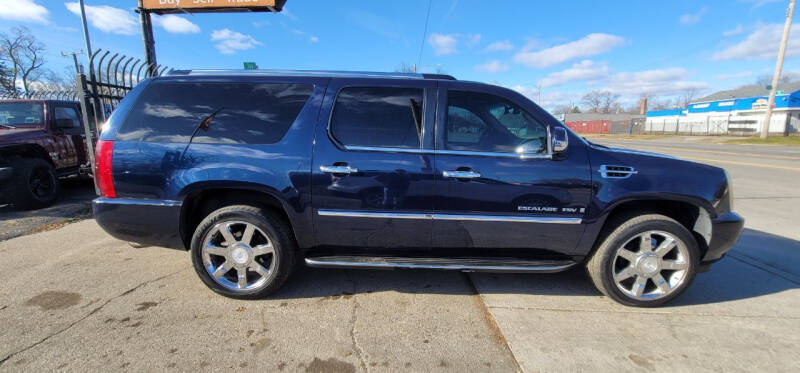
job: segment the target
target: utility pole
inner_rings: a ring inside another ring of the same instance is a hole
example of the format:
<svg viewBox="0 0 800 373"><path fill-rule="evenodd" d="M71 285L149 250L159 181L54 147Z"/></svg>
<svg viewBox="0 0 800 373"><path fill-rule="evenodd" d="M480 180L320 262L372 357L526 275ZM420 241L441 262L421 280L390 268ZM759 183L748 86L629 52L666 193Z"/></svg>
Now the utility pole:
<svg viewBox="0 0 800 373"><path fill-rule="evenodd" d="M776 65L769 96L768 104L765 115L760 136L762 139L768 137L769 128L774 104L776 91L781 73L784 58L790 30L792 21L794 8L795 4L795 0L790 0L787 12L786 19Z"/></svg>
<svg viewBox="0 0 800 373"><path fill-rule="evenodd" d="M81 50L77 51L69 52L61 52L62 57L67 57L72 56L74 61L76 74L81 74L82 72L82 67L79 63L77 57L78 54L82 54L84 52Z"/></svg>
<svg viewBox="0 0 800 373"><path fill-rule="evenodd" d="M80 0L79 5L80 5L81 17L83 29L85 45L86 45L87 61L89 65L91 70L91 65L90 60L92 55L92 51L88 29L87 24L87 20L85 10L84 0Z"/></svg>

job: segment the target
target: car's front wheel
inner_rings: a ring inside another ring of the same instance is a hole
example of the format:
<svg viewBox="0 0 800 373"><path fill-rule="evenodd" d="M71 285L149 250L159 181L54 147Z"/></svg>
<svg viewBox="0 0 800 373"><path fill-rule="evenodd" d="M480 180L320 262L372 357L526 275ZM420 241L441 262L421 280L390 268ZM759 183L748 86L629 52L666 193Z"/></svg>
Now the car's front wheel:
<svg viewBox="0 0 800 373"><path fill-rule="evenodd" d="M216 292L229 297L241 299L251 299L263 297L276 291L288 277L294 265L295 246L284 223L275 217L256 207L243 205L235 205L218 209L207 216L196 228L191 243L192 259L195 270L203 282L210 288Z"/></svg>
<svg viewBox="0 0 800 373"><path fill-rule="evenodd" d="M699 259L699 249L693 236L683 225L666 216L655 214L648 214L633 217L613 223L587 264L587 270L595 286L604 294L622 304L641 307L652 307L659 306L679 296L690 284L696 275Z"/></svg>

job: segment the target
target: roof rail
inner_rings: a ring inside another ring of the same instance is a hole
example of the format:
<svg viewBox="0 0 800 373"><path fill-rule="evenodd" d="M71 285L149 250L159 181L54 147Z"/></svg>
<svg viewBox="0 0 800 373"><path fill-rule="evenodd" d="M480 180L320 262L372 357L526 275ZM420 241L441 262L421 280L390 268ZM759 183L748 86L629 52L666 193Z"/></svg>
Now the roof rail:
<svg viewBox="0 0 800 373"><path fill-rule="evenodd" d="M317 70L282 70L262 69L252 70L230 69L196 69L194 70L174 70L165 75L170 76L182 75L197 76L207 75L240 76L307 76L330 77L363 77L386 78L423 79L456 80L453 76L442 74L423 74L419 73L385 72L353 71Z"/></svg>

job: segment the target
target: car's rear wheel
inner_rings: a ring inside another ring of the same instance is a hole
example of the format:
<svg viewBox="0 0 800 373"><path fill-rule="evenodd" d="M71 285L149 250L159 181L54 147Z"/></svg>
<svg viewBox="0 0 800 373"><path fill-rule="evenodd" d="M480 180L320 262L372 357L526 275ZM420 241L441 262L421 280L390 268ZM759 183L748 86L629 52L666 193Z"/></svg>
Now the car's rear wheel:
<svg viewBox="0 0 800 373"><path fill-rule="evenodd" d="M15 174L11 184L10 197L10 202L18 208L23 209L36 209L46 207L51 205L57 200L59 191L59 182L53 165L41 158L17 158L11 163Z"/></svg>
<svg viewBox="0 0 800 373"><path fill-rule="evenodd" d="M251 299L263 297L279 289L290 273L294 265L295 246L284 223L275 217L256 207L243 205L223 207L211 213L197 227L193 236L191 245L193 266L203 282L214 291L229 297L241 299Z"/></svg>
<svg viewBox="0 0 800 373"><path fill-rule="evenodd" d="M685 227L671 218L662 215L648 214L617 221L604 236L597 249L587 264L587 269L594 284L601 292L618 302L626 305L644 307L655 307L670 301L684 292L696 275L699 258L699 251L695 239Z"/></svg>

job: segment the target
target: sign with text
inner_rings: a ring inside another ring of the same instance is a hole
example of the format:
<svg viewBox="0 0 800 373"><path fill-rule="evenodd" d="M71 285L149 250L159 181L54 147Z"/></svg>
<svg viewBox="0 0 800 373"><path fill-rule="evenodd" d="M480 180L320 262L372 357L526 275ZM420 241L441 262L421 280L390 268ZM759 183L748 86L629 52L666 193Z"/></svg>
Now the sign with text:
<svg viewBox="0 0 800 373"><path fill-rule="evenodd" d="M173 13L221 12L252 11L275 12L281 11L286 0L139 0L140 7L147 11L158 14Z"/></svg>

